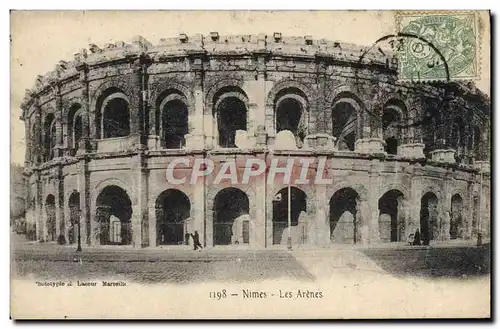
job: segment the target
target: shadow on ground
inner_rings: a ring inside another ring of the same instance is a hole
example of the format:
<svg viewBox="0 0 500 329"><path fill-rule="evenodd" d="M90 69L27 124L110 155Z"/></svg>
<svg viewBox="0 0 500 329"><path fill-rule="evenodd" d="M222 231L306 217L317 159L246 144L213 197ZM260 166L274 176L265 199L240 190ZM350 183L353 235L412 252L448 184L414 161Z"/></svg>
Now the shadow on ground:
<svg viewBox="0 0 500 329"><path fill-rule="evenodd" d="M152 250L146 250L132 251L128 250L96 251L84 251L78 254L74 251L67 248L55 248L51 251L29 250L15 250L12 265L12 272L22 277L33 275L38 279L49 280L69 279L88 280L108 279L112 278L143 283L181 283L216 282L256 282L267 280L285 279L303 281L313 281L314 277L300 265L294 257L285 251L223 251L205 250L201 252L188 251Z"/></svg>
<svg viewBox="0 0 500 329"><path fill-rule="evenodd" d="M405 247L394 246L353 249L332 248L320 250L298 251L290 252L274 249L263 250L205 249L201 251L194 251L190 249L174 249L86 248L81 252L76 252L74 246L60 246L49 243L41 243L31 244L23 242L12 246L11 272L14 277L29 277L41 280L83 280L118 279L143 283L177 283L181 284L204 282L259 282L265 280L295 280L303 282L335 278L341 275L353 276L357 275L362 277L371 273L388 274L396 277L463 278L486 276L490 274L490 243L478 247L470 245Z"/></svg>
<svg viewBox="0 0 500 329"><path fill-rule="evenodd" d="M468 278L473 277L486 276L490 274L491 266L491 243L478 246L458 246L452 247L444 246L427 246L396 249L382 248L361 250L361 252L372 260L375 264L388 273L397 277L406 276L410 276L436 278Z"/></svg>

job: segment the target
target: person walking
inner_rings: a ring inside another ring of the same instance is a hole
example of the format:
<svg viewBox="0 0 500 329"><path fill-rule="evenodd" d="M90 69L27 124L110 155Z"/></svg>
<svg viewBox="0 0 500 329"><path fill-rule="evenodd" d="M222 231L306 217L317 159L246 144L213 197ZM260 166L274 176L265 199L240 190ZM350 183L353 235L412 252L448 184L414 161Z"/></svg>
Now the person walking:
<svg viewBox="0 0 500 329"><path fill-rule="evenodd" d="M414 236L414 240L413 245L421 245L421 238L419 229L417 229Z"/></svg>
<svg viewBox="0 0 500 329"><path fill-rule="evenodd" d="M197 250L198 248L203 249L203 248L199 240L199 235L197 231L195 231L193 235L192 233L191 235L193 239L194 250Z"/></svg>

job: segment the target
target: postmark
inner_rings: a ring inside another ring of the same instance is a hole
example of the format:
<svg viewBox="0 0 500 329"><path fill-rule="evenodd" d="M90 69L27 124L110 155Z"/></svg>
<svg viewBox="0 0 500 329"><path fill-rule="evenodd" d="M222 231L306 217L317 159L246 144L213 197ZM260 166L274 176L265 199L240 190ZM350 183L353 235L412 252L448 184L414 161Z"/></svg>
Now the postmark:
<svg viewBox="0 0 500 329"><path fill-rule="evenodd" d="M470 12L453 12L432 13L426 12L397 12L396 19L398 33L410 34L418 36L432 44L442 55L438 54L430 45L417 38L407 39L396 48L399 62L399 80L424 81L447 80L443 56L448 66L450 80L468 80L478 78L480 73L479 68L479 57L480 39L477 34L477 18L475 14Z"/></svg>

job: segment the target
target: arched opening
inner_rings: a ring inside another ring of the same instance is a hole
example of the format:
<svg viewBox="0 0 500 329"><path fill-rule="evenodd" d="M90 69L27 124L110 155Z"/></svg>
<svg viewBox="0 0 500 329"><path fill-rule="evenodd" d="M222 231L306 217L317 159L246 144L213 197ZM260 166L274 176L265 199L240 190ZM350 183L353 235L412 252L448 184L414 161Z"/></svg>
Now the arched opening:
<svg viewBox="0 0 500 329"><path fill-rule="evenodd" d="M236 137L239 131L242 132L247 132L247 97L243 91L236 87L225 87L218 91L214 98L214 115L216 116L218 140L218 145L223 148L236 148Z"/></svg>
<svg viewBox="0 0 500 329"><path fill-rule="evenodd" d="M47 219L46 223L48 234L47 240L50 241L56 241L57 238L56 233L56 210L55 199L54 195L50 194L46 197L45 207Z"/></svg>
<svg viewBox="0 0 500 329"><path fill-rule="evenodd" d="M176 189L168 189L160 194L156 201L157 238L157 245L182 245L185 241L185 237L187 221L190 218L191 204L188 196L181 191Z"/></svg>
<svg viewBox="0 0 500 329"><path fill-rule="evenodd" d="M438 234L438 199L436 195L432 192L428 192L422 196L421 200L420 223L421 238L425 245L429 242L437 238Z"/></svg>
<svg viewBox="0 0 500 329"><path fill-rule="evenodd" d="M43 147L44 153L44 160L46 161L50 160L54 158L54 148L56 144L56 130L55 119L54 115L51 113L46 116L44 123L44 149Z"/></svg>
<svg viewBox="0 0 500 329"><path fill-rule="evenodd" d="M83 115L79 114L75 117L73 124L73 149L77 150L79 147L79 143L82 138L83 134L83 127L82 116Z"/></svg>
<svg viewBox="0 0 500 329"><path fill-rule="evenodd" d="M458 194L454 194L451 200L451 205L450 228L450 239L464 238L466 229L464 223L462 214L463 210L463 198Z"/></svg>
<svg viewBox="0 0 500 329"><path fill-rule="evenodd" d="M381 242L393 242L402 241L404 234L404 221L402 209L404 194L398 190L390 190L383 195L379 200L378 206L379 208L379 235Z"/></svg>
<svg viewBox="0 0 500 329"><path fill-rule="evenodd" d="M283 90L277 95L275 105L275 117L276 133L283 131L290 131L295 138L296 147L301 148L307 133L307 127L306 102L305 97L301 91L293 88L290 88Z"/></svg>
<svg viewBox="0 0 500 329"><path fill-rule="evenodd" d="M67 138L68 142L68 146L70 150L70 155L75 155L77 150L79 146L79 142L82 137L82 132L83 128L82 123L82 118L80 110L82 105L78 104L73 104L70 108L68 114L67 122L68 126Z"/></svg>
<svg viewBox="0 0 500 329"><path fill-rule="evenodd" d="M104 188L99 195L97 199L97 208L96 208L98 224L97 228L98 230L97 234L101 245L128 245L132 243L132 230L131 223L132 211L131 200L125 191L120 187L113 185Z"/></svg>
<svg viewBox="0 0 500 329"><path fill-rule="evenodd" d="M334 103L332 110L332 134L336 139L337 149L345 151L354 151L355 147L357 126L358 122L357 115L357 110L359 107L356 101L350 98L341 98Z"/></svg>
<svg viewBox="0 0 500 329"><path fill-rule="evenodd" d="M250 235L249 200L247 195L239 189L230 187L231 188L226 188L217 193L214 200L213 241L215 245L224 245L249 243Z"/></svg>
<svg viewBox="0 0 500 329"><path fill-rule="evenodd" d="M385 149L386 153L396 155L398 147L401 144L403 135L400 127L399 127L402 120L402 115L405 111L405 106L400 101L396 100L390 100L384 107L382 118L382 124L383 138L386 144Z"/></svg>
<svg viewBox="0 0 500 329"><path fill-rule="evenodd" d="M172 99L164 104L161 110L161 130L162 146L168 149L182 149L185 145L185 135L188 134L188 109L185 103L179 99Z"/></svg>
<svg viewBox="0 0 500 329"><path fill-rule="evenodd" d="M123 98L114 98L108 101L105 106L103 110L103 138L109 138L124 137L130 135L130 118L128 102Z"/></svg>
<svg viewBox="0 0 500 329"><path fill-rule="evenodd" d="M81 229L80 222L81 211L80 206L80 196L79 192L74 191L70 196L68 203L69 209L69 213L70 219L69 217L68 238L68 244L72 244L76 242L79 234L78 230Z"/></svg>
<svg viewBox="0 0 500 329"><path fill-rule="evenodd" d="M275 196L273 202L273 244L287 244L289 234L292 239L292 244L304 244L308 243L308 224L309 226L307 215L307 195L300 189L296 187L290 187L290 191L291 205L290 209L291 227L288 227L288 188L281 189Z"/></svg>
<svg viewBox="0 0 500 329"><path fill-rule="evenodd" d="M103 139L108 138L112 138L128 136L130 133L130 111L128 98L119 88L112 87L104 91L97 100L96 107L96 128L97 136Z"/></svg>
<svg viewBox="0 0 500 329"><path fill-rule="evenodd" d="M360 241L359 230L359 222L358 218L360 214L358 209L359 203L359 196L355 190L351 188L343 188L335 193L330 200L330 241L333 243L354 244Z"/></svg>

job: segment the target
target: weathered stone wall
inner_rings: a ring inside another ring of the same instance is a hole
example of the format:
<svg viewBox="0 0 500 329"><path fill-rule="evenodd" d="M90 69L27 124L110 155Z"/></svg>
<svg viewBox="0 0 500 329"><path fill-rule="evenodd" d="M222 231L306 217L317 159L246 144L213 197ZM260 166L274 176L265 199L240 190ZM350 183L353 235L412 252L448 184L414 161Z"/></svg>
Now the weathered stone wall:
<svg viewBox="0 0 500 329"><path fill-rule="evenodd" d="M480 217L481 232L489 232L489 167L490 101L473 86L450 83L410 83L397 81L397 60L374 52L365 53L364 47L324 40L264 35L222 36L212 35L164 39L156 46L139 36L130 45L122 42L80 51L71 62L60 61L53 72L37 77L34 88L26 93L21 116L26 123L27 139L26 162L28 181L28 210L38 240L47 240L46 201L49 194L55 197L57 235L68 235L69 197L74 190L79 192L84 242L93 245L99 243L91 233L96 229L96 199L105 186L115 185L123 189L130 199L132 210L132 240L135 247L156 245L156 200L163 191L173 188L180 190L190 199L191 208L187 231L197 230L204 244L212 246L213 200L222 187L203 180L192 186L170 186L165 179L165 168L173 159L183 156L191 159L207 157L219 163L231 158L270 157L277 136L276 115L278 103L289 97L302 105L306 133L301 158L328 159L327 176L333 178L333 185L297 186L307 195L307 231L303 239L309 243L324 245L331 243L330 201L336 192L349 188L355 191L354 243L375 243L380 241L380 217L379 200L387 191L398 190L402 196L398 209L398 224L404 232L403 241L420 226L422 196L431 191L437 199L437 240L448 240L450 236L442 220L450 209L452 196L459 194L463 201L464 239L478 233L472 229ZM273 245L273 199L284 186L269 184L263 178L245 186L233 186L245 192L249 200L251 224L249 245L256 248ZM248 146L245 150L220 150L218 121L220 100L227 96L239 99L245 105ZM162 144L162 106L172 99L185 105L188 115L188 133L185 148L167 151ZM104 103L112 98L118 93L128 103L130 135L111 139L102 139ZM355 150L340 151L333 135L335 108L340 103L349 103L355 109ZM399 115L398 147L396 154L387 154L385 136L388 130L383 124L385 109L392 107ZM81 117L81 138L75 149L72 143L75 126L70 115ZM283 151L274 155L285 158L295 153ZM79 106L79 112L70 114L73 105ZM474 198L480 194L480 201L475 209ZM433 120L425 121L430 112ZM53 149L46 150L50 140Z"/></svg>

